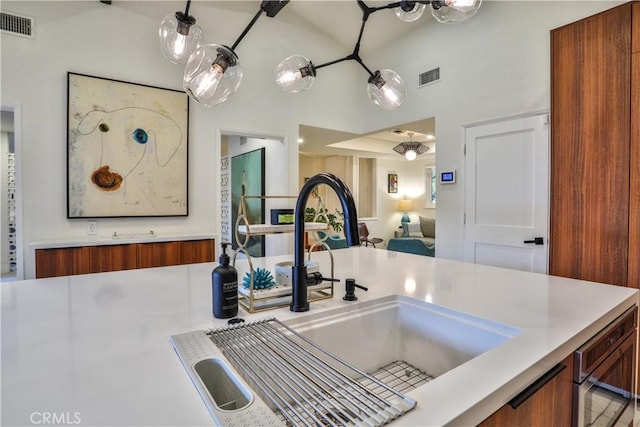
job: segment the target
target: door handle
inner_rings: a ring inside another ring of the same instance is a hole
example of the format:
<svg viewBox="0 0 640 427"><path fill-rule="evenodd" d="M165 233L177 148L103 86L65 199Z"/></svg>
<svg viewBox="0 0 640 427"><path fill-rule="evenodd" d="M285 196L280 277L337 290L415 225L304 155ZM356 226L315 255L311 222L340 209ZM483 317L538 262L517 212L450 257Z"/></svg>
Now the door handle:
<svg viewBox="0 0 640 427"><path fill-rule="evenodd" d="M532 240L526 240L522 243L528 244L543 245L544 243L544 238L542 237L536 237Z"/></svg>

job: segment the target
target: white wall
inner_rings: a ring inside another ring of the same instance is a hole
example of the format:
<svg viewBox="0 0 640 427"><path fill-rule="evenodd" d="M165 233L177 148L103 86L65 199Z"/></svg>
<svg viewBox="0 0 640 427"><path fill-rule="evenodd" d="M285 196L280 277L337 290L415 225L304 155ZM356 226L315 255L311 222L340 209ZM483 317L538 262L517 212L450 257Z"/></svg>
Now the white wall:
<svg viewBox="0 0 640 427"><path fill-rule="evenodd" d="M436 117L437 171L454 169L458 171L457 184L437 187L437 228L439 257L462 259L464 231L462 220L464 211L464 161L462 151L465 125L516 114L549 110L550 101L550 30L620 4L614 1L561 2L521 1L485 1L476 16L464 23L453 25L442 25L432 21L386 48L378 51L378 56L367 61L381 68L391 68L403 76L408 90L407 101L391 113L371 109L365 100L361 109L366 110L364 127L368 132L432 116ZM436 67L441 67L441 82L417 89L418 74Z"/></svg>
<svg viewBox="0 0 640 427"><path fill-rule="evenodd" d="M157 30L162 16L184 9L184 2L147 1L143 2L120 1L108 6L95 1L63 1L21 2L2 1L2 10L35 18L35 39L1 34L1 89L3 105L22 107L22 195L24 202L24 229L23 250L35 241L86 238L87 221L66 219L66 132L67 92L66 75L68 71L174 89L181 89L182 69L164 60L158 47ZM153 229L158 235L200 233L217 233L219 229L219 147L222 130L246 134L279 135L285 141L283 162L289 193L297 193L297 141L299 123L358 132L361 121L357 97L351 95L361 74L350 71L348 64L336 72L324 72L311 91L298 95L282 94L273 81L272 68L284 57L301 52L320 60L335 57L343 52L335 43L306 28L295 27L286 19L273 20L264 16L236 49L245 72L241 88L227 103L208 109L191 102L189 138L189 217L171 218L99 219L99 236L110 236L113 232L132 233ZM205 42L231 44L255 14L215 9L215 2L194 2L191 11L205 30ZM33 277L33 258L26 254L25 276ZM332 102L338 93L341 100L336 105Z"/></svg>

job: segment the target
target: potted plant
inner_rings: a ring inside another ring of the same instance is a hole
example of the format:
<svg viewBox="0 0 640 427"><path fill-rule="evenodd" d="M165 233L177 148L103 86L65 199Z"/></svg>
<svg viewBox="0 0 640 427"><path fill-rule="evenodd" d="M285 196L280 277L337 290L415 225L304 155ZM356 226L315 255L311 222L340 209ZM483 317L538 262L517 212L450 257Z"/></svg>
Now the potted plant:
<svg viewBox="0 0 640 427"><path fill-rule="evenodd" d="M343 213L335 208L335 213L328 213L328 208L321 208L317 210L312 207L307 207L305 210L305 222L318 222L327 223L336 232L341 232L343 227Z"/></svg>

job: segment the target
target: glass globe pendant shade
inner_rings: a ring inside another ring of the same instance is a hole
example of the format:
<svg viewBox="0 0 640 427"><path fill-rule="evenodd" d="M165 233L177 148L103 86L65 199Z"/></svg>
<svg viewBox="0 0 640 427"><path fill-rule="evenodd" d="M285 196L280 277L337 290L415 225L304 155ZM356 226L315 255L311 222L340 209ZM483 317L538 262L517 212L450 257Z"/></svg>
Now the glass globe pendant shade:
<svg viewBox="0 0 640 427"><path fill-rule="evenodd" d="M188 59L185 67L183 79L183 86L187 94L195 101L207 107L219 104L230 98L240 85L243 74L236 55L232 50L225 46L212 44L198 46Z"/></svg>
<svg viewBox="0 0 640 427"><path fill-rule="evenodd" d="M412 161L416 159L417 155L417 153L413 150L408 150L405 154L406 159L410 161Z"/></svg>
<svg viewBox="0 0 640 427"><path fill-rule="evenodd" d="M460 23L474 16L480 7L483 0L438 0L432 2L431 13L436 20L441 23Z"/></svg>
<svg viewBox="0 0 640 427"><path fill-rule="evenodd" d="M393 9L396 15L400 19L405 22L412 22L420 18L424 12L427 4L423 4L411 1L405 1L401 1L401 5Z"/></svg>
<svg viewBox="0 0 640 427"><path fill-rule="evenodd" d="M203 35L203 31L200 26L195 24L195 18L180 12L175 12L177 13L166 16L161 23L159 29L159 38L161 50L165 58L169 61L175 64L185 64L191 54L201 42Z"/></svg>
<svg viewBox="0 0 640 427"><path fill-rule="evenodd" d="M403 103L406 96L406 91L404 83L401 77L394 71L386 69L382 69L375 72L369 79L367 89L368 95L372 102L377 105L386 110L393 110Z"/></svg>
<svg viewBox="0 0 640 427"><path fill-rule="evenodd" d="M287 58L282 61L275 67L274 71L276 82L282 91L290 93L297 93L309 89L314 83L316 74L312 62L306 57L299 55L295 55Z"/></svg>

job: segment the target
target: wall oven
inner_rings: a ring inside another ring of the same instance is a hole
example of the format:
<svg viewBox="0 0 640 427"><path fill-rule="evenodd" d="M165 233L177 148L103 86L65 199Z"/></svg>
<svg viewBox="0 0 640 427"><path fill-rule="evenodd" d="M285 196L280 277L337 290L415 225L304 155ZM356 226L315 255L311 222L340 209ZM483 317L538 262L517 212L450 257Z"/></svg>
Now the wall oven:
<svg viewBox="0 0 640 427"><path fill-rule="evenodd" d="M578 427L589 426L632 426L635 409L636 350L637 330L637 308L635 305L582 346L574 354L573 425Z"/></svg>

